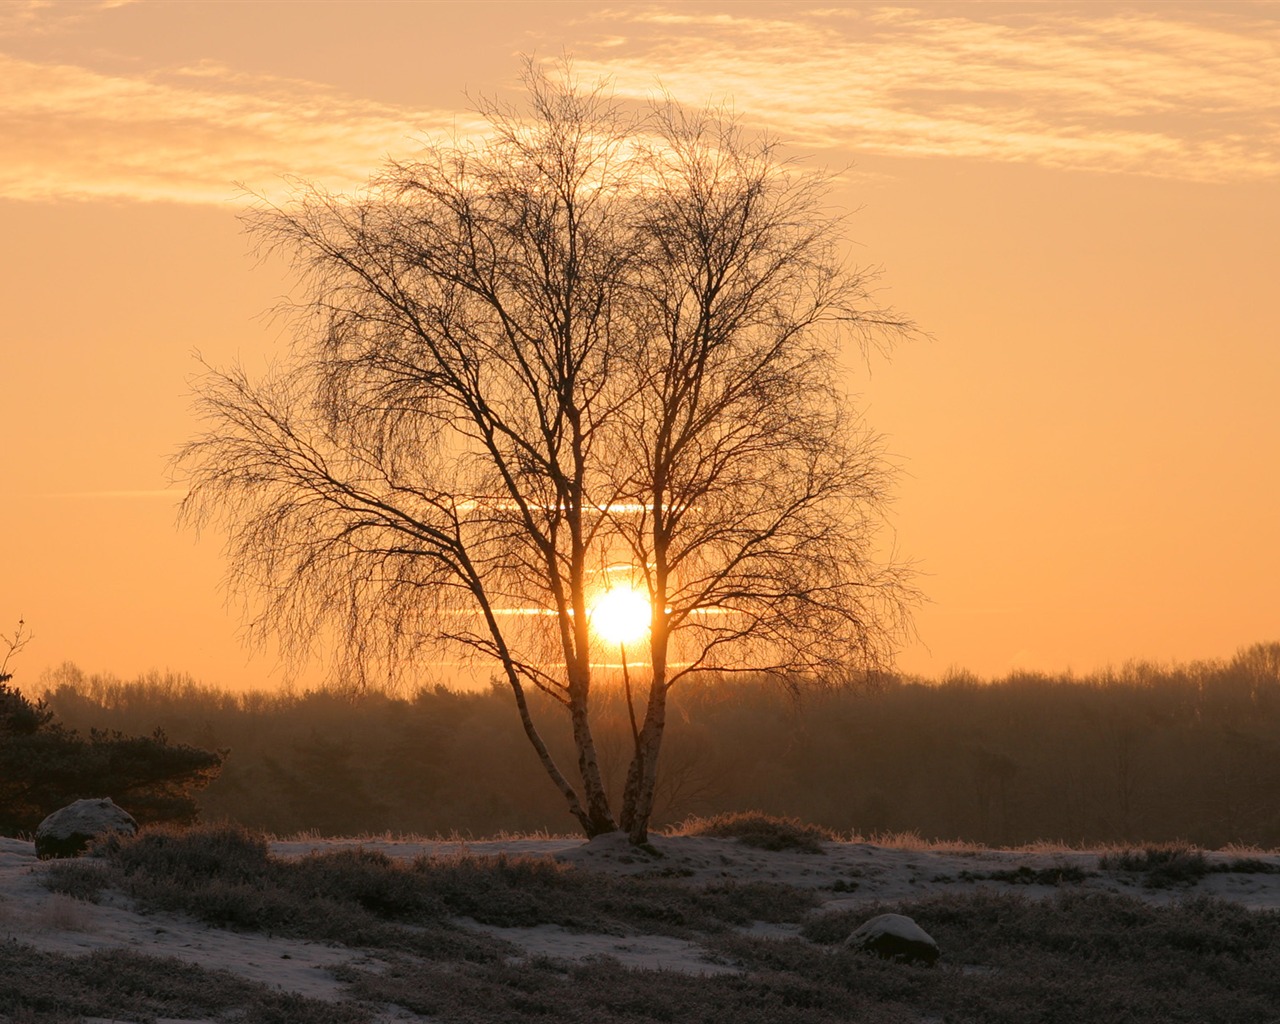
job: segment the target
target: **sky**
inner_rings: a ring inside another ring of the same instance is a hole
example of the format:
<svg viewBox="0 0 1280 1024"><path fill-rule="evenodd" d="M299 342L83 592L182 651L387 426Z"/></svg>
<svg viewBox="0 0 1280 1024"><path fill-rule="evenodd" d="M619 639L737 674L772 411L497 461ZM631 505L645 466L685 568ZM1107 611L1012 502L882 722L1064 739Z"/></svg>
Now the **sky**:
<svg viewBox="0 0 1280 1024"><path fill-rule="evenodd" d="M178 529L169 456L197 430L189 391L198 352L215 365L265 366L289 340L271 309L297 289L281 262L259 261L240 224L247 191L282 197L292 176L342 190L357 188L388 158L412 157L426 137L476 130L476 97L518 98L521 54L550 62L568 54L583 78L606 77L624 101L666 93L686 104L728 103L748 126L776 135L806 167L838 171L832 208L849 213L850 261L880 270L878 297L917 321L922 336L859 368L848 385L900 468L887 543L915 566L924 597L897 666L917 674L1091 671L1107 665L1230 657L1240 647L1280 637L1280 3L1039 4L505 3L7 3L0 15L0 632L24 620L35 638L9 667L29 682L64 662L123 677L168 669L226 688L273 687L289 678L274 650L244 647L238 609L225 601L221 537Z"/></svg>

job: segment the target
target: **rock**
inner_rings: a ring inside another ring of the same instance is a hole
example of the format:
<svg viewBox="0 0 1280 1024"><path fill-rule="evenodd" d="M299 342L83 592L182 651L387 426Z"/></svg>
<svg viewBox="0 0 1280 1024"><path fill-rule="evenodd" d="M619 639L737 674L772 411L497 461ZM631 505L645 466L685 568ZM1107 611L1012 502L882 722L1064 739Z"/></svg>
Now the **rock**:
<svg viewBox="0 0 1280 1024"><path fill-rule="evenodd" d="M846 947L857 949L877 955L885 959L934 964L940 954L937 943L909 917L897 914L883 914L869 920L857 928L845 942Z"/></svg>
<svg viewBox="0 0 1280 1024"><path fill-rule="evenodd" d="M72 857L82 854L91 840L109 832L116 832L131 836L137 832L138 826L134 818L108 798L78 800L47 816L36 829L35 844L37 856L41 859Z"/></svg>

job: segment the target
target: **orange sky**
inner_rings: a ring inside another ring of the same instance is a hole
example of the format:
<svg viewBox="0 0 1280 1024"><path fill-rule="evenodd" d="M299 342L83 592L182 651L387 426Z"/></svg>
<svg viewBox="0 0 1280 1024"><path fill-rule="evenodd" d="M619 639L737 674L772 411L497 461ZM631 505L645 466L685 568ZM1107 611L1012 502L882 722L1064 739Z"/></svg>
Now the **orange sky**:
<svg viewBox="0 0 1280 1024"><path fill-rule="evenodd" d="M194 429L186 390L196 348L213 361L261 364L283 343L283 329L261 316L291 286L278 265L256 266L238 224L239 183L272 195L288 173L342 188L358 184L388 155L412 155L415 136L473 123L466 94L515 95L519 53L572 54L581 73L610 75L620 96L644 98L661 86L691 104L728 98L747 123L773 130L816 167L848 167L836 198L853 216L854 261L883 267L884 296L930 333L850 383L904 469L893 515L899 553L916 561L928 598L899 667L915 672L1089 669L1122 661L1227 657L1243 644L1280 638L1280 12L1277 4L776 4L200 4L9 2L0 7L0 467L0 628L24 616L37 638L14 666L28 683L62 661L123 676L166 667L233 688L281 681L273 651L252 655L237 642L238 616L223 606L219 538L177 532L165 460Z"/></svg>

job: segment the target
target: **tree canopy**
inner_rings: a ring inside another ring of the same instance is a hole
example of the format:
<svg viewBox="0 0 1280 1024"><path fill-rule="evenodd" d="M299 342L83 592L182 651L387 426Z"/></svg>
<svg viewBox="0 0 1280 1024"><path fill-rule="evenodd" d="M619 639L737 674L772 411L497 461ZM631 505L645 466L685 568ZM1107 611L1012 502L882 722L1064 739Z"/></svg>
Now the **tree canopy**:
<svg viewBox="0 0 1280 1024"><path fill-rule="evenodd" d="M170 742L159 728L150 736L127 736L118 731L91 729L88 738L59 724L43 700L32 701L5 682L0 682L0 834L11 835L33 831L48 814L78 799L109 797L142 823L171 822L190 824L198 817L193 792L217 777L225 754Z"/></svg>
<svg viewBox="0 0 1280 1024"><path fill-rule="evenodd" d="M360 195L335 195L304 183L284 206L259 205L248 224L263 245L291 256L306 295L295 307L296 345L271 374L210 369L196 387L206 429L177 456L189 485L185 516L227 528L232 585L259 600L250 625L303 655L322 634L340 639L339 674L358 681L374 668L392 675L453 650L497 665L543 766L588 836L624 827L638 843L646 835L670 688L695 672L765 672L789 683L836 678L890 656L911 595L903 567L876 558L874 539L890 479L878 439L861 424L841 392L840 345L882 346L911 325L872 302L867 275L845 265L841 222L824 208L828 179L789 166L772 140L753 136L719 110L691 112L665 101L635 113L596 89L547 77L529 63L527 107L482 104L490 131L483 140L434 143L417 161L390 163ZM634 751L618 818L602 782L589 717L592 687L620 669L632 711ZM571 719L578 765L568 772L553 760L529 711L529 687L549 693ZM620 643L604 625L604 593L631 592L647 621Z"/></svg>

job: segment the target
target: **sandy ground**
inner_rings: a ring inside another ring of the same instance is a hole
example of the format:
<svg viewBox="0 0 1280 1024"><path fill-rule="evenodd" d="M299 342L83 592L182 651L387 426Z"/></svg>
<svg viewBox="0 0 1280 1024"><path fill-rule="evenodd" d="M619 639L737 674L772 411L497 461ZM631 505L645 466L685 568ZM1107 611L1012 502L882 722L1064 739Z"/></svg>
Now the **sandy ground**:
<svg viewBox="0 0 1280 1024"><path fill-rule="evenodd" d="M1013 890L1033 898L1052 894L1053 886L1013 884L974 877L1026 867L1036 870L1074 866L1089 872L1098 871L1098 853L1075 851L906 848L854 843L827 843L823 854L759 851L732 840L686 837L654 837L658 857L631 848L620 834L587 843L576 839L523 839L465 842L384 840L298 840L273 843L277 855L293 856L357 845L396 857L509 854L552 857L584 869L633 874L652 872L676 875L689 883L768 881L824 890L824 910L980 888ZM220 930L178 915L137 913L119 898L95 906L47 891L39 879L50 863L37 861L32 843L0 837L0 940L13 938L46 950L75 954L108 947L127 947L142 953L171 956L316 998L341 999L343 990L327 970L338 963L376 961L376 957L318 943ZM709 973L733 968L709 961L696 943L655 935L607 936L575 933L550 925L527 928L493 928L469 922L474 928L503 936L531 954L573 959L607 954L630 966ZM1076 889L1125 893L1160 903L1206 894L1258 909L1280 909L1280 873L1214 873L1187 889L1146 890L1138 877L1105 872L1073 885ZM755 932L786 935L795 927L755 925ZM1280 853L1251 855L1280 867ZM1231 860L1232 854L1209 853L1210 862Z"/></svg>

